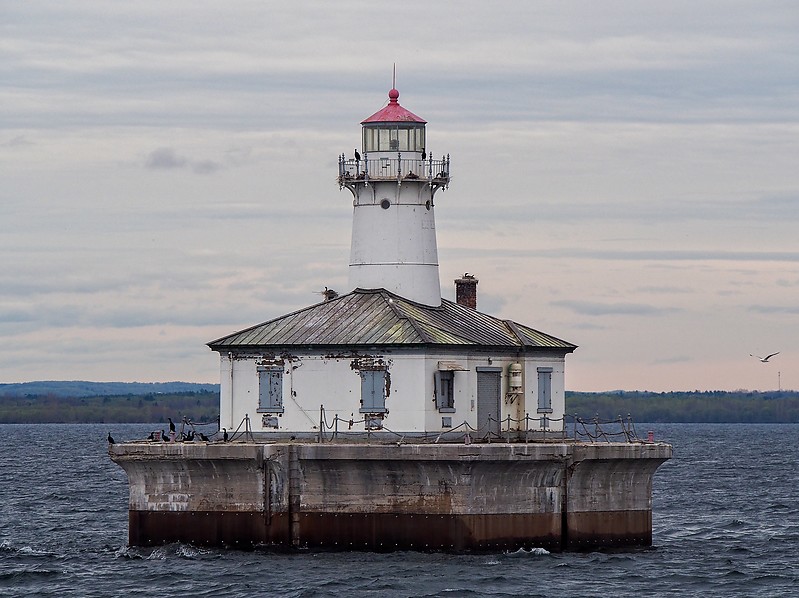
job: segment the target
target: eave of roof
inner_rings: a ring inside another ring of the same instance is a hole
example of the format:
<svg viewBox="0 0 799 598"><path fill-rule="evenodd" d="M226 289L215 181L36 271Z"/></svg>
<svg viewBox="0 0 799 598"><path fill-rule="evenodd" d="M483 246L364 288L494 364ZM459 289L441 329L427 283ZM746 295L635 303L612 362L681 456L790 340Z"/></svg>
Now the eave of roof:
<svg viewBox="0 0 799 598"><path fill-rule="evenodd" d="M447 300L438 307L425 306L403 298L383 289L357 289L353 292L305 308L209 342L207 346L216 351L235 349L299 346L325 348L333 347L384 346L405 347L420 346L461 347L505 349L542 349L566 353L574 351L577 346L524 325L494 317Z"/></svg>

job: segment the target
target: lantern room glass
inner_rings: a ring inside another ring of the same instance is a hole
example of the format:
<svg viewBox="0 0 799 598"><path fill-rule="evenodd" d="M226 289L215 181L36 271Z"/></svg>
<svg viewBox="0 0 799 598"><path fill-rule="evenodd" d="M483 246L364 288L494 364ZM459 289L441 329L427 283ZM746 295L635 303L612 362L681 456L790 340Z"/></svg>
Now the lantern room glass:
<svg viewBox="0 0 799 598"><path fill-rule="evenodd" d="M383 152L387 151L410 152L422 152L425 147L425 126L389 125L363 127L363 152Z"/></svg>

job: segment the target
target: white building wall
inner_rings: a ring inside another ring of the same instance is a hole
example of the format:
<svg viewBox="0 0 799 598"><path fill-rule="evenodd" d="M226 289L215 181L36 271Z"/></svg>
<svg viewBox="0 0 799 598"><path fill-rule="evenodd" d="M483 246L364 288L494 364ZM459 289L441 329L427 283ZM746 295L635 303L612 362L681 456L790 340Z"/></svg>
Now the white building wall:
<svg viewBox="0 0 799 598"><path fill-rule="evenodd" d="M232 387L231 382L232 354L221 354L220 359L220 427L229 428L233 419Z"/></svg>
<svg viewBox="0 0 799 598"><path fill-rule="evenodd" d="M530 355L522 357L497 355L490 358L484 353L424 353L408 351L392 351L359 358L386 365L391 386L385 403L387 411L383 420L384 429L399 432L442 432L466 423L473 428L477 428L477 366L501 367L500 415L504 431L509 415L511 429L542 429L538 406L538 367L552 368L551 411L546 412L549 430L562 430L565 405L564 357ZM361 412L361 379L358 368L359 359L351 356L334 356L308 353L283 360L283 414L269 413L277 419L278 429L263 425L263 413L259 413L259 382L257 366L265 360L261 355L238 355L231 360L226 354L221 357L220 415L222 427L234 431L248 415L254 432L283 432L318 433L322 405L327 424L332 425L336 416L340 419L338 431L348 431L348 420L354 420L353 431L363 431L365 414ZM440 412L436 405L434 377L440 362L454 363L465 369L454 373L454 411ZM523 364L523 392L517 395L508 395L508 366L516 361ZM443 418L449 418L451 428L445 427Z"/></svg>

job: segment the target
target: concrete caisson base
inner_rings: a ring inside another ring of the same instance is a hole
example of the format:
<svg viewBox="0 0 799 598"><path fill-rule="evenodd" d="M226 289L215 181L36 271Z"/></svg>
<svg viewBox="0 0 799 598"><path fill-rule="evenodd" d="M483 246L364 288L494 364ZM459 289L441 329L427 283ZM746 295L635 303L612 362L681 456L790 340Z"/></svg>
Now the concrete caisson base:
<svg viewBox="0 0 799 598"><path fill-rule="evenodd" d="M668 444L626 444L586 445L575 443L436 445L283 443L132 443L111 445L111 456L128 474L130 485L129 544L148 545L177 541L210 546L250 547L258 545L292 548L387 551L401 550L488 551L543 547L553 551L649 545L652 537L651 499L652 477L657 467L672 455Z"/></svg>

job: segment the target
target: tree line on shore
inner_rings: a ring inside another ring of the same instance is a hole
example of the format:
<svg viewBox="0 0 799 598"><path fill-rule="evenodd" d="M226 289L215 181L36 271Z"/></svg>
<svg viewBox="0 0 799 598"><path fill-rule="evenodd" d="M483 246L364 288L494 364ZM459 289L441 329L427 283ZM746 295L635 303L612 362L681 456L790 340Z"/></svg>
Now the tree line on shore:
<svg viewBox="0 0 799 598"><path fill-rule="evenodd" d="M595 417L601 420L613 420L630 416L635 422L667 423L799 423L799 391L756 392L752 391L680 391L666 392L628 391L586 392L566 391L566 414L590 421ZM185 417L195 422L216 422L219 415L219 391L203 391L194 392L155 393L74 397L51 393L40 395L0 394L0 423L140 423L163 422L170 416L176 421Z"/></svg>
<svg viewBox="0 0 799 598"><path fill-rule="evenodd" d="M741 390L737 391L679 391L665 392L629 391L593 392L566 391L566 410L568 415L575 415L587 421L595 417L601 420L613 420L619 417L625 418L629 415L633 421L655 423L799 423L799 391L776 391L762 392Z"/></svg>
<svg viewBox="0 0 799 598"><path fill-rule="evenodd" d="M19 396L0 395L0 423L141 423L166 422L169 416L176 421L186 417L195 422L216 422L219 415L219 391L201 391L195 392L157 393L77 397L52 394Z"/></svg>

